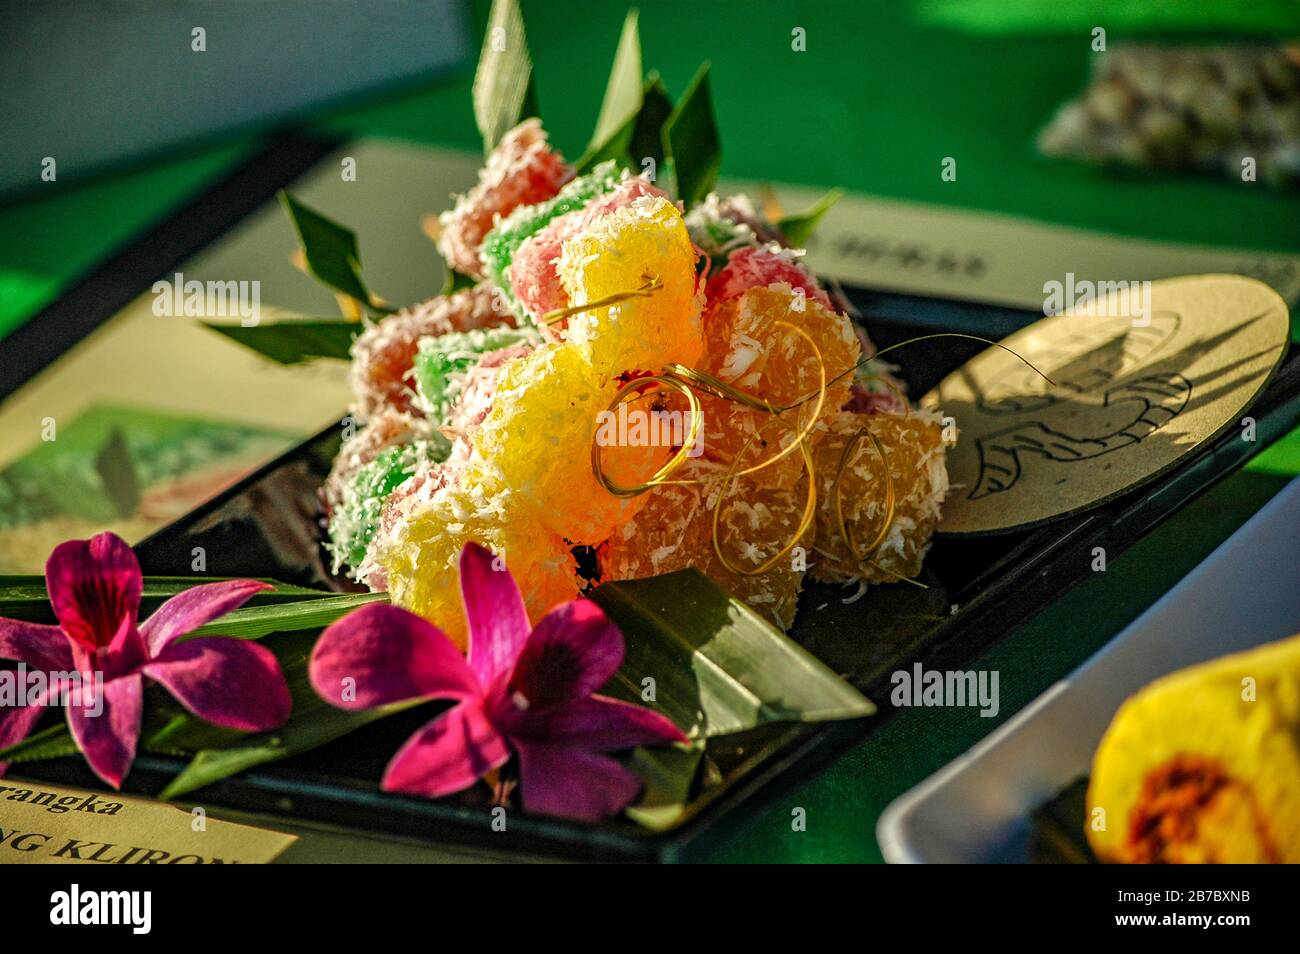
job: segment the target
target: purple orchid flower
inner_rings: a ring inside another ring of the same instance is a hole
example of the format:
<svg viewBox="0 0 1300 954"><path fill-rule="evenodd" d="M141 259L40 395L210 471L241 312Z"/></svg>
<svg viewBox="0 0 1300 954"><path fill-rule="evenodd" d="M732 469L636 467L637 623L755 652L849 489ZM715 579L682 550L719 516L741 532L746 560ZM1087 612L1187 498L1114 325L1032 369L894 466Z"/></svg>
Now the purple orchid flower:
<svg viewBox="0 0 1300 954"><path fill-rule="evenodd" d="M308 667L311 684L324 700L343 709L366 709L414 699L455 699L458 703L411 737L388 763L382 782L382 789L436 798L464 789L518 754L523 807L532 812L590 821L617 814L637 796L642 784L636 774L604 753L644 745L685 741L685 737L669 720L651 710L594 694L618 669L625 653L622 635L596 604L583 598L559 605L531 628L518 587L508 571L497 571L490 551L472 543L464 547L460 561L461 588L470 637L468 660L436 626L411 612L385 604L368 604L326 628L315 647Z"/></svg>
<svg viewBox="0 0 1300 954"><path fill-rule="evenodd" d="M135 758L142 717L143 676L161 684L189 711L215 725L246 731L264 731L285 723L292 703L287 685L274 654L256 643L231 637L198 637L178 642L178 638L244 604L252 595L272 587L254 580L232 580L191 587L168 600L137 627L143 580L136 556L123 539L107 532L88 540L69 540L54 549L46 564L47 591L59 625L45 625L0 618L0 658L18 661L49 674L51 686L25 705L0 712L0 750L24 740L56 693L63 695L70 732L96 775L117 790ZM80 674L81 694L61 691L71 673ZM91 699L87 688L102 673L102 699Z"/></svg>

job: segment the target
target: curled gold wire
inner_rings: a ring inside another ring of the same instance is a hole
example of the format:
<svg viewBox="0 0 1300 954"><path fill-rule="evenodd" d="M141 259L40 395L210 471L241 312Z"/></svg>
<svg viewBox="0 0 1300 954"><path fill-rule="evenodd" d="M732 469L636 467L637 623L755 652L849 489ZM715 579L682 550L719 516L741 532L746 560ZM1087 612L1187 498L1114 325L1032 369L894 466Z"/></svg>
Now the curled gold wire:
<svg viewBox="0 0 1300 954"><path fill-rule="evenodd" d="M869 566L902 582L906 582L923 589L929 589L926 585L887 568L870 556L885 540L896 513L896 491L887 453L882 443L868 427L864 426L855 433L846 444L839 463L833 485L832 496L837 527L851 554L859 566ZM869 438L881 461L886 484L885 515L877 535L867 547L860 548L849 528L843 514L842 479L849 461L863 436Z"/></svg>
<svg viewBox="0 0 1300 954"><path fill-rule="evenodd" d="M676 364L671 364L665 367L665 376L678 378L717 396L776 416L799 407L801 402L784 406L779 406L735 388L711 375ZM794 439L769 459L733 473L736 478L757 472L778 462L802 446L818 422L824 403L827 388L825 363L818 345L807 332L793 323L778 319L774 324L788 327L803 337L807 341L817 360L821 384L817 392L816 404L806 424L801 425L796 431Z"/></svg>
<svg viewBox="0 0 1300 954"><path fill-rule="evenodd" d="M888 455L882 443L867 425L857 431L846 444L840 458L832 490L837 527L855 561L861 564L868 562L872 553L881 545L887 536L895 514L896 496ZM848 527L843 515L842 480L850 459L857 449L859 443L864 437L869 439L881 461L886 485L885 500L885 516L881 526L871 544L864 549L859 547Z"/></svg>
<svg viewBox="0 0 1300 954"><path fill-rule="evenodd" d="M676 481L669 479L685 464L699 434L703 416L696 390L776 416L816 401L807 422L797 428L794 439L769 459L744 469L736 469L759 432L752 434L722 480L713 511L711 541L715 554L724 568L740 576L758 576L768 571L798 544L816 517L817 496L814 461L807 441L822 412L828 388L875 358L907 345L942 337L966 338L997 347L1013 355L1054 387L1056 382L1026 359L1003 344L978 336L961 333L936 333L908 339L866 356L828 381L821 349L806 331L792 322L779 320L773 324L790 328L809 342L818 363L820 387L788 405L777 405L737 388L708 373L676 363L666 364L660 373L634 379L620 389L607 408L611 413L632 394L642 392L649 384L677 391L687 399L692 423L682 447L654 475L641 484L624 487L613 482L603 471L599 441L594 436L591 449L592 470L600 484L614 496L633 497L661 485L705 483L699 479ZM808 479L808 494L798 527L791 541L756 567L747 569L733 565L722 552L718 526L727 496L739 478L771 466L798 449L802 454ZM842 453L832 486L836 524L857 565L869 567L924 588L922 584L887 569L869 556L885 541L896 514L896 492L888 455L880 439L865 425L850 438ZM886 490L884 520L869 546L861 548L845 522L841 486L850 459L864 437L881 459ZM658 276L645 273L642 287L581 305L545 313L543 323L550 324L577 313L611 305L635 297L646 297L664 287ZM893 383L881 377L910 417L911 404Z"/></svg>
<svg viewBox="0 0 1300 954"><path fill-rule="evenodd" d="M684 465L697 439L703 416L698 398L688 386L666 375L650 375L633 379L618 392L607 408L607 412L614 412L630 393L643 390L647 384L657 384L683 394L687 400L691 416L691 424L681 448L652 476L644 483L626 487L616 484L604 473L601 458L601 445L594 434L591 447L591 458L593 473L600 484L611 494L621 497L633 497L667 482L669 477Z"/></svg>
<svg viewBox="0 0 1300 954"><path fill-rule="evenodd" d="M665 286L659 276L647 272L643 274L643 284L636 289L615 293L587 303L549 311L543 314L541 320L542 324L550 325L579 313L607 307L634 298L651 296Z"/></svg>
<svg viewBox="0 0 1300 954"><path fill-rule="evenodd" d="M1056 382L1017 352L1000 343L980 336L961 333L935 333L908 339L877 351L872 355L864 357L844 371L836 375L823 385L823 390L850 375L870 361L892 351L912 344L943 337L953 337L977 341L1000 349L1010 354L1019 360L1054 387ZM811 392L790 407L806 403L815 397L817 392Z"/></svg>
<svg viewBox="0 0 1300 954"><path fill-rule="evenodd" d="M817 500L814 464L811 452L805 442L799 440L798 444L804 459L804 464L808 477L808 491L804 509L800 522L792 538L778 551L756 567L746 569L733 565L723 554L719 536L719 520L728 493L742 472L730 472L721 484L713 512L711 541L715 554L725 569L732 573L743 576L759 576L768 571L797 545L812 524L816 514Z"/></svg>

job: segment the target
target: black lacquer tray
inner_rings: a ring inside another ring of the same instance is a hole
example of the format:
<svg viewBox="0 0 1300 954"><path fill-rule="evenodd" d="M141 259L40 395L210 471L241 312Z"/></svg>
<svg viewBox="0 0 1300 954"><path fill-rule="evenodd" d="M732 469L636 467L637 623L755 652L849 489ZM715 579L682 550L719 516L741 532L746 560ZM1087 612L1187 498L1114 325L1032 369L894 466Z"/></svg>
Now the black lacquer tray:
<svg viewBox="0 0 1300 954"><path fill-rule="evenodd" d="M500 853L611 860L669 860L725 814L749 809L880 727L890 716L890 673L920 661L926 668L958 669L1090 575L1091 550L1101 545L1113 558L1167 517L1300 422L1300 356L1287 358L1250 411L1257 421L1257 442L1247 443L1230 430L1152 482L1091 511L1025 532L978 538L937 537L926 563L923 589L901 583L873 588L863 599L845 604L843 587L808 585L790 636L876 701L881 711L871 718L838 724L778 725L710 741L697 793L677 828L654 834L626 820L591 826L513 814L506 832L492 831L484 786L449 800L430 801L381 793L377 783L388 756L432 713L423 707L380 721L319 749L230 778L199 792L204 804L255 813L287 816ZM340 589L323 562L317 491L341 438L336 427L308 440L136 548L147 575L188 573L193 546L205 547L210 575L274 577L289 583ZM847 293L879 347L937 330L999 338L1039 317L1029 311L850 288ZM896 354L912 395L921 394L985 346L963 339L935 339ZM177 759L140 756L127 783L131 791L156 794L184 765ZM94 788L101 787L78 759L25 764L22 774ZM140 288L175 264L160 258ZM189 213L182 213L163 228L182 228ZM284 183L269 175L265 183L271 190ZM288 145L310 153L298 139Z"/></svg>

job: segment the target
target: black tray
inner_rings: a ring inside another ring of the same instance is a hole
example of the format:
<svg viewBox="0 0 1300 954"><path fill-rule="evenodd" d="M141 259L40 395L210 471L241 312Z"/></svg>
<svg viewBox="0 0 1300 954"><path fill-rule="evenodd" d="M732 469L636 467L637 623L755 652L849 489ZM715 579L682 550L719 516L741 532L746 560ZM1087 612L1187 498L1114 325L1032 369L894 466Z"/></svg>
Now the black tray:
<svg viewBox="0 0 1300 954"><path fill-rule="evenodd" d="M882 706L877 716L849 723L775 726L709 741L700 790L678 828L656 835L625 820L590 826L525 815L512 816L506 832L491 831L484 786L450 799L430 801L379 792L377 782L387 758L432 712L425 706L378 722L319 749L233 777L202 790L203 803L249 812L285 815L429 841L537 856L666 861L725 814L777 791L881 726L889 716L890 673L918 662L929 668L958 669L1089 575L1093 547L1102 546L1113 557L1268 444L1300 423L1300 358L1293 354L1283 364L1250 411L1257 421L1257 442L1247 443L1232 429L1153 482L1092 511L1022 533L978 538L936 538L922 577L926 590L901 583L874 588L859 601L845 605L843 588L812 584L804 592L791 636ZM322 559L317 490L340 441L339 429L331 427L136 547L146 574L188 573L193 546L206 548L209 575L270 576L298 584L351 589L329 575ZM852 289L849 296L880 347L939 329L999 338L1039 317L1029 311ZM936 339L895 354L912 393L919 396L984 346L962 339ZM127 781L127 790L156 794L184 765L177 759L141 756ZM101 787L79 759L23 765L25 775L94 788Z"/></svg>

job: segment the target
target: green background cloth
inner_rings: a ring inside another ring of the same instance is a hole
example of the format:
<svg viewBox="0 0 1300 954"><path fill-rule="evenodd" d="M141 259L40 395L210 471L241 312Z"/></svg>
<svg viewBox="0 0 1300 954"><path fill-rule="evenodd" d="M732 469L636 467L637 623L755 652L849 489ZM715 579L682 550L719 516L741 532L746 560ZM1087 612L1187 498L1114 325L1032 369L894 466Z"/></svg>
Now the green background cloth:
<svg viewBox="0 0 1300 954"><path fill-rule="evenodd" d="M1214 178L1105 172L1037 157L1032 138L1059 105L1084 85L1092 55L1089 34L972 36L920 25L908 4L657 0L640 12L645 65L660 70L671 92L679 94L702 60L713 61L713 91L724 145L723 176L840 187L871 194L1003 213L1131 236L1291 252L1300 251L1300 195ZM1000 670L1002 697L998 718L984 719L967 709L909 709L816 776L775 795L764 809L720 824L684 855L687 861L879 861L873 827L886 803L973 745L1102 645L1194 566L1300 470L1300 433L1293 433L988 652L971 667ZM260 139L249 132L217 144L200 144L171 158L83 184L38 183L24 200L0 210L0 337L21 324L104 258L252 153ZM523 2L543 116L555 142L570 156L580 154L590 134L627 3L588 1L556 16L555 3ZM478 150L470 102L471 63L459 78L335 109L309 120L323 130ZM939 167L946 156L957 159L957 181L942 182ZM796 806L806 810L807 831L792 832L791 813ZM807 52L791 50L792 30L806 30ZM481 31L488 4L475 3L475 26Z"/></svg>

